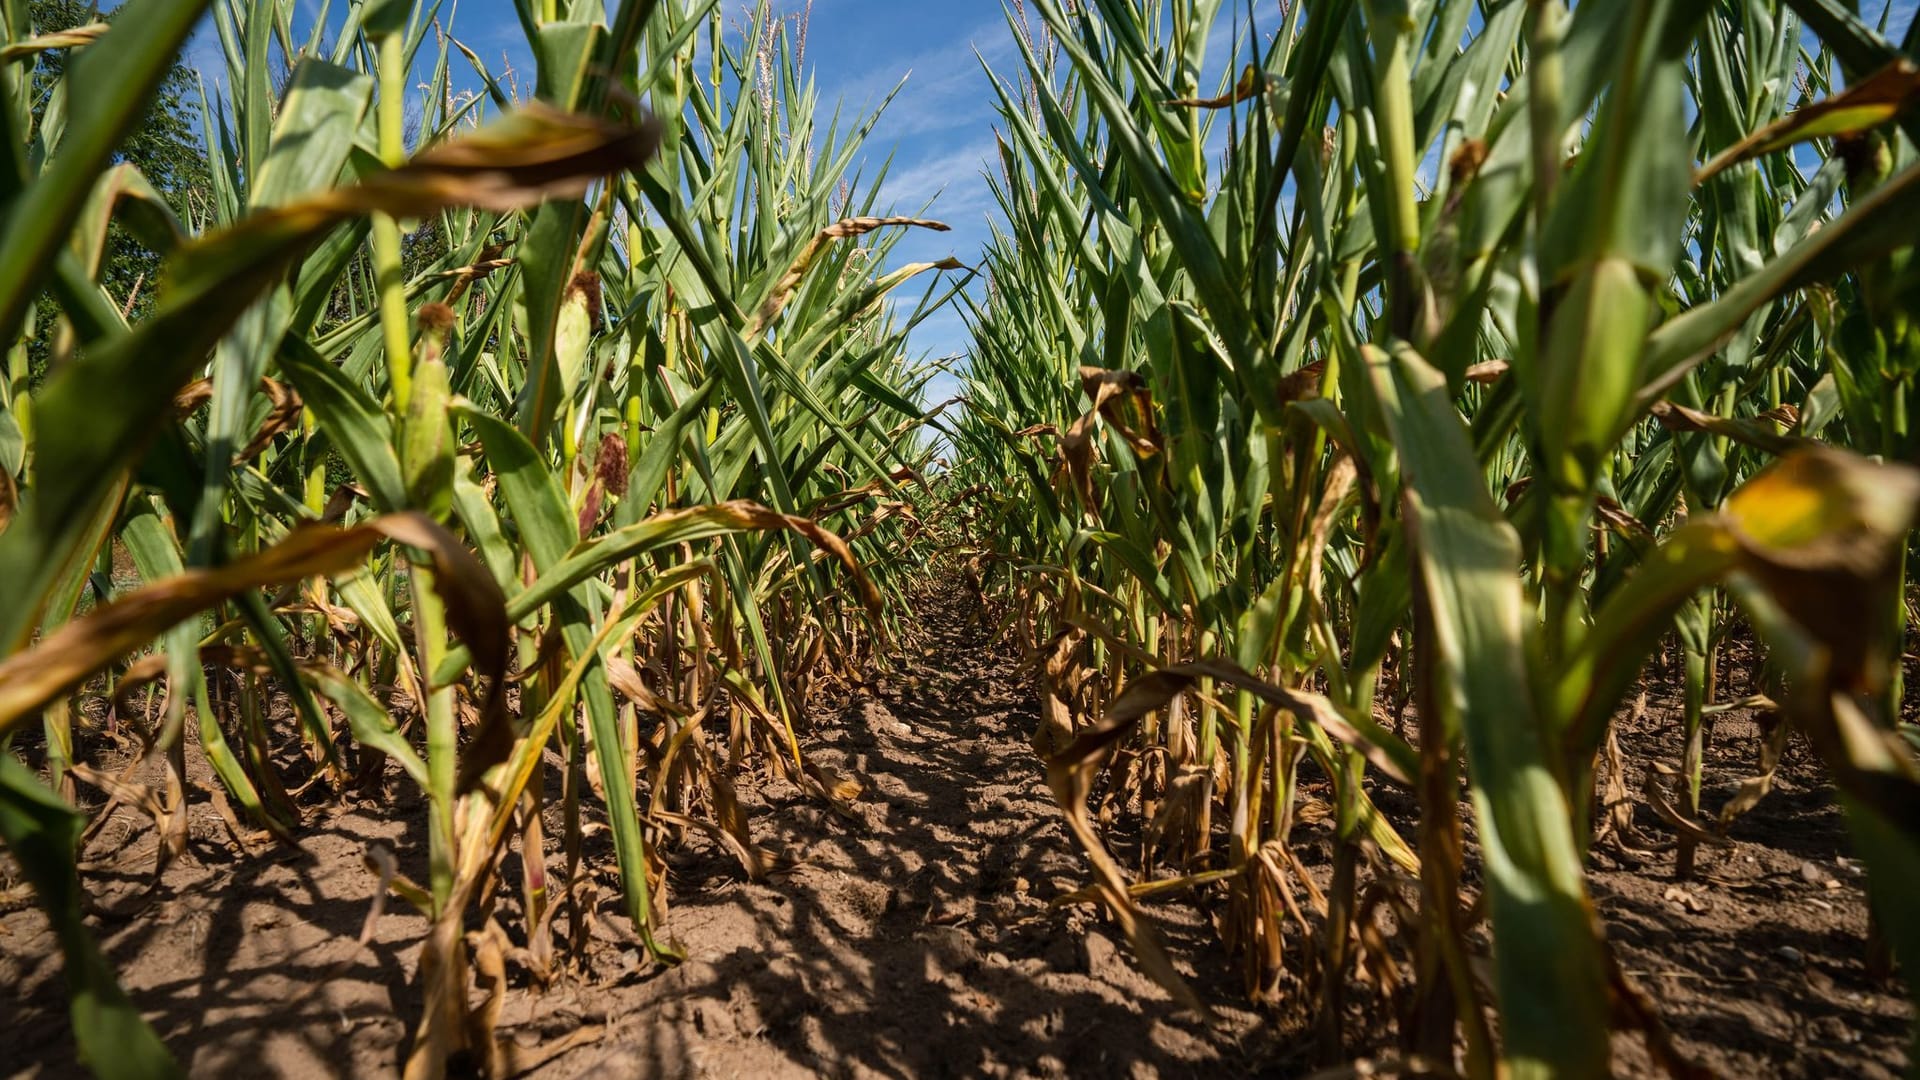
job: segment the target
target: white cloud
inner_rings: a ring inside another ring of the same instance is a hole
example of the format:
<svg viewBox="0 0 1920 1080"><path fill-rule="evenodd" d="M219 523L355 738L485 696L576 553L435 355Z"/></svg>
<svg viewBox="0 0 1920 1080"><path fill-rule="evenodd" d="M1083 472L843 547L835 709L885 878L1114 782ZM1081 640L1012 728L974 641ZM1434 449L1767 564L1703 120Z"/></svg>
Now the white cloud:
<svg viewBox="0 0 1920 1080"><path fill-rule="evenodd" d="M964 215L977 216L993 209L993 202L982 173L995 148L994 138L988 133L954 148L924 156L903 168L897 165L882 187L887 197L899 210L916 212L931 201L933 210L957 219Z"/></svg>
<svg viewBox="0 0 1920 1080"><path fill-rule="evenodd" d="M882 124L896 136L910 136L968 126L993 116L993 100L980 59L999 70L1016 63L1017 49L1003 21L995 17L948 42L902 58L888 57L865 73L829 90L854 105L876 105L905 77L905 87L889 107Z"/></svg>

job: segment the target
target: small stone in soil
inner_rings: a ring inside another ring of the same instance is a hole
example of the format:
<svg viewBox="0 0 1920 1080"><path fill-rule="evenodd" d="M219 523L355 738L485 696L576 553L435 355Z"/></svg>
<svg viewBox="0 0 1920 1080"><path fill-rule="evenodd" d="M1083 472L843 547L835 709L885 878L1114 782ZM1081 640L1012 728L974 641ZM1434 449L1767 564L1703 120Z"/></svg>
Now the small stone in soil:
<svg viewBox="0 0 1920 1080"><path fill-rule="evenodd" d="M932 946L932 951L952 970L964 969L980 961L980 953L971 935L955 927L934 926L926 928L916 933L916 937Z"/></svg>
<svg viewBox="0 0 1920 1080"><path fill-rule="evenodd" d="M1686 911L1696 914L1704 913L1710 907L1705 899L1685 890L1675 887L1671 887L1666 890L1664 897L1667 901L1675 903Z"/></svg>
<svg viewBox="0 0 1920 1080"><path fill-rule="evenodd" d="M1071 934L1071 930L1056 934L1046 945L1043 956L1049 967L1057 971L1069 973L1084 972L1084 955Z"/></svg>
<svg viewBox="0 0 1920 1080"><path fill-rule="evenodd" d="M1111 940L1099 933L1090 933L1085 937L1084 948L1087 962L1086 969L1091 976L1117 982L1125 974L1126 964L1120 955L1117 947Z"/></svg>

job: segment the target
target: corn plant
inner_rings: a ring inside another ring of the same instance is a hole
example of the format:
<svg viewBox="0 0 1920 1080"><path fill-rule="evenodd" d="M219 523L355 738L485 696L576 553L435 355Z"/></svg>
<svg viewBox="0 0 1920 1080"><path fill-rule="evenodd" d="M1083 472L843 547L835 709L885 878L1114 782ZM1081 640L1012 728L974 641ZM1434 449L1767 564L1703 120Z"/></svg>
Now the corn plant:
<svg viewBox="0 0 1920 1080"><path fill-rule="evenodd" d="M1175 889L1225 889L1224 931L1256 996L1312 988L1326 1057L1342 1054L1343 994L1356 970L1394 994L1404 1048L1479 1074L1608 1076L1614 1002L1642 1000L1609 958L1584 885L1599 762L1621 697L1665 638L1679 642L1688 686L1679 798L1662 803L1690 842L1725 824L1697 821L1701 743L1717 694L1714 653L1736 612L1767 646L1786 715L1820 750L1875 867L1875 906L1890 918L1913 871L1915 754L1896 733L1906 554L1920 483L1903 421L1910 380L1914 64L1899 47L1831 0L1594 3L1337 0L1234 12L1217 3L1034 2L1009 15L1025 55L1017 76L998 79L1003 135L993 183L1003 218L988 252L956 476L974 499L982 580L999 585L1035 659L1050 779L1109 906L1150 972L1190 1002L1137 902ZM1492 1000L1475 976L1458 801L1464 774L1493 944ZM1330 889L1308 877L1289 836L1305 815L1333 820L1338 841ZM1146 843L1134 873L1107 851L1093 817L1138 805ZM1405 786L1422 807L1415 842L1401 841L1366 794L1369 780ZM1405 963L1370 928L1385 909L1406 929ZM1231 33L1233 68L1203 71L1213 35ZM1299 769L1309 759L1331 786L1328 800L1306 799ZM1640 1010L1656 1058L1671 1050Z"/></svg>
<svg viewBox="0 0 1920 1080"><path fill-rule="evenodd" d="M19 0L6 3L5 116L9 120L0 326L17 359L36 334L72 342L41 381L12 379L3 406L21 447L0 476L0 728L10 743L38 717L52 789L11 753L0 755L0 832L52 919L66 960L81 1058L103 1076L176 1073L81 925L73 781L122 797L130 780L90 764L84 701L103 691L134 719L142 760L161 761L166 781L149 800L164 863L186 845L186 753L196 746L244 819L283 842L297 839L304 805L270 755L290 743L319 791L380 793L394 772L423 791L429 808L425 865L389 867L383 879L431 920L419 978L425 1008L406 1074L437 1077L457 1055L503 1074L489 1007L472 1008L471 986L502 991L504 854L519 851L518 928L538 982L580 959L592 897L582 856L583 816L603 814L613 837L625 912L654 960L678 958L660 923L668 882L653 846L691 829L716 836L756 878L774 864L752 841L729 774L753 761L807 783L795 723L816 687L879 660L924 532L906 488L922 486L934 452L919 394L933 370L904 357L905 332L943 299L936 265L885 266L900 230L944 225L893 214L855 167L874 117L824 128L790 33L763 5L735 38L710 3L526 1L515 7L538 65L531 99L459 41L436 0L358 3L300 33L293 0L131 0L110 27L39 37ZM114 152L194 26L210 9L227 76L202 105L212 180L184 221ZM149 313L130 324L101 284L100 238L113 222L165 257L166 281ZM25 78L34 54L72 50L37 123ZM542 825L549 749L559 751L564 833L550 845ZM118 551L138 570L136 584L96 572ZM41 294L56 300L57 327L29 323ZM891 294L925 276L918 303L896 306Z"/></svg>

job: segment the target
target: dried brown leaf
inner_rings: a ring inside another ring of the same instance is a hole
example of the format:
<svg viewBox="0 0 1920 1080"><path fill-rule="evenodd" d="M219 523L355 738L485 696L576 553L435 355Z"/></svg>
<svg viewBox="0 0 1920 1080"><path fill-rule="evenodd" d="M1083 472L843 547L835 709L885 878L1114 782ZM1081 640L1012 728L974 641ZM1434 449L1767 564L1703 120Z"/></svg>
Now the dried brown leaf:
<svg viewBox="0 0 1920 1080"><path fill-rule="evenodd" d="M803 248L769 293L744 330L742 337L751 340L761 336L779 315L798 288L819 256L833 240L854 237L885 227L913 227L945 232L951 228L942 222L908 217L854 217L830 224L818 232ZM949 261L937 265L945 269L960 268Z"/></svg>
<svg viewBox="0 0 1920 1080"><path fill-rule="evenodd" d="M503 595L483 565L440 526L420 514L404 513L378 518L351 528L307 524L293 530L279 544L221 567L189 571L147 586L70 623L0 665L0 733L7 730L110 663L149 642L181 620L247 590L281 585L314 576L330 576L358 568L377 544L388 537L430 552L448 610L449 625L473 650L479 672L494 678L496 689L490 694L488 712L502 717L497 676L504 673L508 645Z"/></svg>
<svg viewBox="0 0 1920 1080"><path fill-rule="evenodd" d="M1174 99L1164 102L1167 106L1212 109L1228 108L1256 97L1265 88L1265 78L1256 66L1249 64L1243 70L1233 90L1227 94L1215 97L1200 99Z"/></svg>
<svg viewBox="0 0 1920 1080"><path fill-rule="evenodd" d="M1797 110L1752 133L1720 153L1696 173L1695 184L1703 183L1731 166L1814 138L1849 136L1874 129L1898 117L1920 99L1920 68L1909 58L1901 57L1864 79L1823 100Z"/></svg>

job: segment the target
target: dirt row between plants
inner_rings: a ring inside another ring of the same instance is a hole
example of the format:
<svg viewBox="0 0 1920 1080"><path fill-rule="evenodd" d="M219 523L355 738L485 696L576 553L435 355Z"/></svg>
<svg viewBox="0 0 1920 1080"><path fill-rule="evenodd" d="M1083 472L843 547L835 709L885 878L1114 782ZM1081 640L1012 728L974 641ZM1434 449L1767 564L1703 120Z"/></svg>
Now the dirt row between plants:
<svg viewBox="0 0 1920 1080"><path fill-rule="evenodd" d="M838 808L782 779L758 773L738 781L756 843L781 856L782 872L752 883L722 847L695 836L667 851L671 902L666 931L688 956L672 969L648 965L621 917L605 831L589 821L591 941L583 960L540 991L513 965L500 1026L522 1071L537 1078L661 1076L1132 1076L1309 1075L1315 1062L1298 1001L1267 1014L1245 1006L1200 898L1152 907L1178 965L1220 1015L1212 1027L1178 1009L1138 971L1119 936L1093 909L1049 904L1088 880L1028 743L1037 721L1027 674L956 590L927 597L895 671L812 716L809 758L829 779L858 781L862 793ZM144 820L122 811L88 848L94 926L125 985L192 1076L396 1076L420 1012L413 979L426 922L398 900L386 905L365 947L358 942L379 882L362 857L376 843L397 853L404 868L424 867L424 807L397 783L387 804L332 805L316 794L300 847L238 847L204 794L194 806L191 853L152 883L153 844ZM1621 958L1665 1015L1681 1052L1725 1075L1894 1077L1903 1070L1909 1012L1896 987L1869 978L1864 960L1865 908L1858 866L1842 858L1842 825L1808 754L1790 747L1775 794L1733 828L1734 844L1703 856L1699 881L1673 883L1670 855L1596 855L1594 895ZM0 1074L58 1078L76 1073L54 943L43 919L14 898L0 918L0 999ZM1758 740L1749 720L1727 718L1707 762L1710 806L1752 771ZM1671 688L1653 683L1650 709L1622 732L1630 763L1674 755ZM1358 992L1347 1025L1352 1053L1391 1057L1389 1006ZM1331 839L1322 827L1301 827L1303 861L1324 868ZM1637 1038L1620 1037L1623 1075L1648 1068ZM521 946L517 900L502 895L503 923ZM1644 832L1657 836L1662 823L1643 812Z"/></svg>
<svg viewBox="0 0 1920 1080"><path fill-rule="evenodd" d="M1245 1072L1278 1056L1253 1012L1229 1007L1221 1030L1186 1016L1133 967L1123 941L1086 908L1050 910L1048 900L1084 885L1084 870L1028 743L1036 720L1026 677L952 595L922 605L923 624L891 674L813 716L807 756L824 774L861 784L862 794L841 807L764 772L737 780L757 844L779 854L783 871L751 883L728 852L695 834L669 852L669 934L688 960L667 970L646 963L622 916L605 830L587 823L596 912L587 962L540 992L515 970L499 1026L535 1077L722 1076L1191 1075ZM153 842L145 820L123 811L90 846L86 883L98 907L91 921L126 987L192 1076L396 1076L420 1012L413 980L426 921L398 899L387 904L366 947L357 943L378 883L362 859L371 844L385 845L416 878L425 862L424 804L397 780L387 805L314 806L299 848L260 846L243 855L202 792L193 807L191 851L152 886ZM54 942L41 915L16 901L0 920L0 983L19 990L0 999L0 1074L60 1078L76 1072ZM1198 914L1184 909L1166 927L1187 962L1212 953ZM503 894L501 921L522 946L518 900Z"/></svg>

